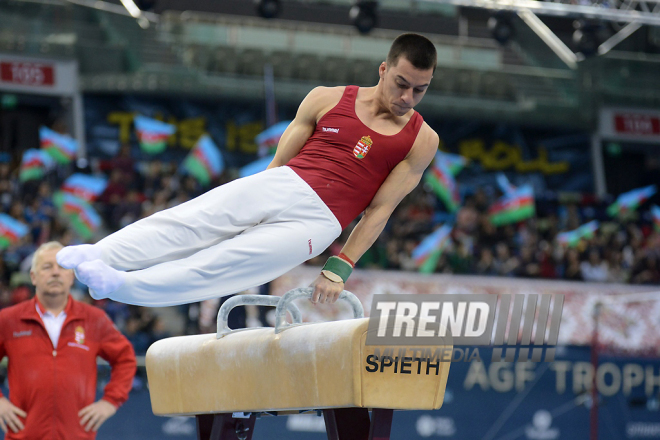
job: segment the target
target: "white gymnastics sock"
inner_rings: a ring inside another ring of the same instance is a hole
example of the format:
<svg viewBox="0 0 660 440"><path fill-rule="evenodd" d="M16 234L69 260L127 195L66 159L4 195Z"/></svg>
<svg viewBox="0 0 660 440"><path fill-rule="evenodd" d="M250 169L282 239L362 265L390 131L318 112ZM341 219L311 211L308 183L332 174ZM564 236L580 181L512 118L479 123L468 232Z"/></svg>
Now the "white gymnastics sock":
<svg viewBox="0 0 660 440"><path fill-rule="evenodd" d="M126 273L112 268L98 259L91 261L83 262L76 268L75 272L78 279L89 287L90 294L95 300L106 298L113 292L125 284Z"/></svg>
<svg viewBox="0 0 660 440"><path fill-rule="evenodd" d="M88 244L82 244L84 245L68 246L60 250L56 255L56 259L59 265L66 269L74 269L84 262L96 260L101 258L101 250L96 246Z"/></svg>

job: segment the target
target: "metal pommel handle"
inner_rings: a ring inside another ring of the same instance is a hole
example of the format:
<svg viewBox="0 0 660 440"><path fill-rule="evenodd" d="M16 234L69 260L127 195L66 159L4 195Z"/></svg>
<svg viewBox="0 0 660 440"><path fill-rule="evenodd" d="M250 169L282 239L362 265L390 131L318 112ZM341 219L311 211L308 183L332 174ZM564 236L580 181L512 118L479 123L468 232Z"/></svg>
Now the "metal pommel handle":
<svg viewBox="0 0 660 440"><path fill-rule="evenodd" d="M298 288L291 290L283 295L279 303L276 308L275 327L275 333L278 334L287 326L285 313L292 303L293 300L303 297L307 298L311 298L314 290L313 286L305 288ZM350 304L353 310L354 318L364 318L364 312L363 307L358 298L351 292L345 290L340 293L338 299L346 301Z"/></svg>
<svg viewBox="0 0 660 440"><path fill-rule="evenodd" d="M233 330L228 327L228 317L231 310L235 307L243 305L255 305L279 307L281 298L276 296L260 295L236 295L223 303L218 312L217 319L217 339L219 339ZM302 315L298 307L294 304L287 304L283 314L288 310L292 317L293 323L302 323Z"/></svg>

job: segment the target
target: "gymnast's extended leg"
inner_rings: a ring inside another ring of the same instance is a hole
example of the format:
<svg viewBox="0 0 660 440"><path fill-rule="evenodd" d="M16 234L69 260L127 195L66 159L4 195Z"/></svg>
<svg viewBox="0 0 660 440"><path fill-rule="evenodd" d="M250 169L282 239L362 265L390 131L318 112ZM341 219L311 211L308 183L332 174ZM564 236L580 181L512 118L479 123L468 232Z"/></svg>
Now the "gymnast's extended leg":
<svg viewBox="0 0 660 440"><path fill-rule="evenodd" d="M120 302L145 306L166 306L198 301L235 293L270 281L325 250L340 234L342 228L325 205L317 209L302 201L267 223L260 224L232 238L221 242L183 259L166 262L145 269L124 273L124 282L118 289L106 293L96 291L93 280L84 279L84 272L90 267L97 277L103 263L99 261L80 264L78 269L83 275L80 280L89 285L91 295L97 298L107 297Z"/></svg>
<svg viewBox="0 0 660 440"><path fill-rule="evenodd" d="M57 255L58 264L66 268L76 268L83 262L99 259L113 268L120 270L132 270L146 268L166 261L184 258L202 249L232 237L261 222L271 214L267 209L268 189L277 187L284 191L289 191L286 180L287 174L283 168L277 168L245 178L236 180L211 190L188 202L154 214L125 227L93 245L70 246L60 251Z"/></svg>

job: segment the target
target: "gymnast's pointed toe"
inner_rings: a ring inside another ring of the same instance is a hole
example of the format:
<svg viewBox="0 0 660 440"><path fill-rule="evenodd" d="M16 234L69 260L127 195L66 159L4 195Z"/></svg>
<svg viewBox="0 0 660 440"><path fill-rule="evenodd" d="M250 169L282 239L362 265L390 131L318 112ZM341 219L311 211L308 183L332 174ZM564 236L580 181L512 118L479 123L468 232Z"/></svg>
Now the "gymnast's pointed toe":
<svg viewBox="0 0 660 440"><path fill-rule="evenodd" d="M92 261L82 263L77 267L75 272L78 279L89 287L90 295L95 299L101 299L106 298L125 284L126 273L121 271L116 270L101 261L97 259Z"/></svg>
<svg viewBox="0 0 660 440"><path fill-rule="evenodd" d="M83 244L84 245L68 246L60 250L56 255L56 260L60 266L66 269L75 269L82 263L99 259L101 257L101 253L99 249L93 245Z"/></svg>

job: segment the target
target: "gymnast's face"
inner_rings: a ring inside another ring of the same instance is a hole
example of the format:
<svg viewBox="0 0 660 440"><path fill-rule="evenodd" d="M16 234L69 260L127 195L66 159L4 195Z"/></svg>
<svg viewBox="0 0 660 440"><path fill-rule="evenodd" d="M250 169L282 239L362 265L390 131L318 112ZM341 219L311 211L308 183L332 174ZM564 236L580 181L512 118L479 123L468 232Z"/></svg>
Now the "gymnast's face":
<svg viewBox="0 0 660 440"><path fill-rule="evenodd" d="M385 62L382 63L379 69L380 78L382 82L384 98L391 112L397 116L403 116L421 101L427 90L433 75L433 69L421 70L415 67L403 56L398 58L396 65L389 65Z"/></svg>

